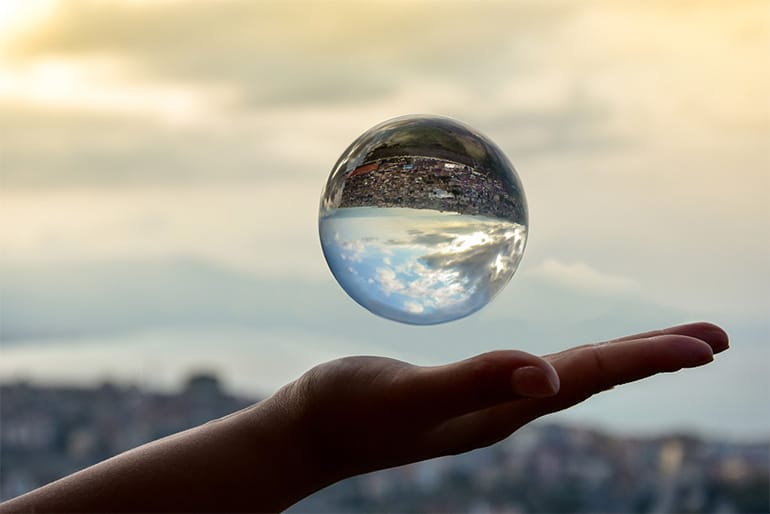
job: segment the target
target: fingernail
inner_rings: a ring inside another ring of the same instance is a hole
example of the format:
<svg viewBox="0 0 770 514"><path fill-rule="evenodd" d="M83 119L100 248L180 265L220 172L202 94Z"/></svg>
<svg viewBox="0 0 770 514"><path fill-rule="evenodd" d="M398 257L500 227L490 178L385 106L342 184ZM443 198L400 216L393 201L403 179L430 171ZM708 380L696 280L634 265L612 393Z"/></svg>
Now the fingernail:
<svg viewBox="0 0 770 514"><path fill-rule="evenodd" d="M558 392L559 386L558 376L554 373L552 374L536 366L526 366L515 370L512 376L512 385L515 393L524 397L537 398L542 398L552 396Z"/></svg>
<svg viewBox="0 0 770 514"><path fill-rule="evenodd" d="M684 367L694 367L706 364L714 360L713 350L707 343L702 343L698 345L689 347L683 357Z"/></svg>
<svg viewBox="0 0 770 514"><path fill-rule="evenodd" d="M729 347L729 336L724 330L717 326L712 326L707 333L710 337L706 341L712 348L714 354L727 350Z"/></svg>

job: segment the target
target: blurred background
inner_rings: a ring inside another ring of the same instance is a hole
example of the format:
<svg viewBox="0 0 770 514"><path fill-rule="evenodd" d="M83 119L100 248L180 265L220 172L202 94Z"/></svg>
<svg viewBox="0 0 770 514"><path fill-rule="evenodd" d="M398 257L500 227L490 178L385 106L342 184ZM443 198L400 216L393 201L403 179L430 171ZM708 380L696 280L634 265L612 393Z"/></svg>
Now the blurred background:
<svg viewBox="0 0 770 514"><path fill-rule="evenodd" d="M649 484L634 505L588 502L588 510L753 511L767 505L767 442L770 435L770 193L770 11L766 2L329 2L0 0L0 391L0 495L5 499L107 455L269 394L316 363L351 354L381 354L422 364L439 364L501 347L541 353L701 318L720 324L731 334L732 348L709 366L628 385L564 413L488 452L372 476L329 490L310 510L430 510L580 511L580 498L605 498L622 454L631 485ZM316 233L319 193L337 157L360 133L384 119L411 113L435 113L460 119L486 134L506 152L521 177L529 202L531 224L527 252L512 282L489 307L466 319L436 327L411 327L376 318L344 295L325 265ZM490 484L513 484L514 464L533 460L542 484L569 485L563 506L505 497L497 504ZM469 493L450 504L388 504L384 498L434 498L440 484L460 492L470 479ZM707 456L715 476L747 493L714 493L703 476ZM582 448L574 477L566 479L570 441ZM691 496L681 493L684 476L698 476ZM494 476L476 485L481 467ZM169 422L171 404L182 414ZM590 474L606 481L579 482Z"/></svg>

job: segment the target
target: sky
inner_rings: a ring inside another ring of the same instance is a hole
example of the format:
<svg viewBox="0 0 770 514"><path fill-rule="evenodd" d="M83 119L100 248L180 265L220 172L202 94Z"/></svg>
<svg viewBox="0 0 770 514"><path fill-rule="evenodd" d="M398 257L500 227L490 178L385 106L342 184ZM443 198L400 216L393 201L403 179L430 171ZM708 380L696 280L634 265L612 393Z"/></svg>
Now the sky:
<svg viewBox="0 0 770 514"><path fill-rule="evenodd" d="M526 230L523 225L505 220L425 209L367 207L341 208L332 215L322 215L319 225L319 233L324 254L330 270L346 292L362 306L381 316L398 321L419 325L435 324L458 319L471 314L484 306L505 287L515 271L526 242Z"/></svg>
<svg viewBox="0 0 770 514"><path fill-rule="evenodd" d="M86 383L110 379L173 389L194 369L218 372L228 388L250 395L266 395L315 364L343 355L375 354L435 365L496 348L516 348L539 354L687 321L708 320L721 324L732 336L732 349L709 366L628 385L560 415L558 419L629 432L687 429L715 437L767 437L770 433L770 225L768 172L770 168L770 14L765 2L325 2L4 0L0 5L0 378ZM514 278L489 306L463 320L431 327L407 326L373 316L346 296L326 266L317 236L320 192L337 158L360 133L386 119L417 112L458 118L486 135L505 151L522 180L529 208L528 246Z"/></svg>

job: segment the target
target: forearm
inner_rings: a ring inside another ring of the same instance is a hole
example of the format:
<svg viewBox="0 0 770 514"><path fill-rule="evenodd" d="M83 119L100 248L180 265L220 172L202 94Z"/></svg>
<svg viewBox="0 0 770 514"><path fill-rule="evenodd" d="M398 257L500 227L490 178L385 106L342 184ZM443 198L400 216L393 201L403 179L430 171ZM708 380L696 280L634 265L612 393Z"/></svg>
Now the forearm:
<svg viewBox="0 0 770 514"><path fill-rule="evenodd" d="M272 398L235 414L134 449L3 504L0 508L1 512L117 512L121 511L152 512L274 511L283 509L327 484L313 469L313 460L307 457L306 443L297 424L298 420L280 402Z"/></svg>

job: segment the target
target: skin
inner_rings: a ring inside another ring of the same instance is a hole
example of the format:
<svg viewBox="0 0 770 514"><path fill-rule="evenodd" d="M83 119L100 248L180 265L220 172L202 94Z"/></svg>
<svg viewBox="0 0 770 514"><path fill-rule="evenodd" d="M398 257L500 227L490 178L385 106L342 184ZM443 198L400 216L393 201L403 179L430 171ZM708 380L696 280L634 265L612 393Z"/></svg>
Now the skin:
<svg viewBox="0 0 770 514"><path fill-rule="evenodd" d="M440 456L461 453L498 442L536 418L573 406L600 392L662 372L671 372L712 362L714 354L728 349L728 337L722 329L709 323L694 323L574 348L542 357L513 350L494 351L444 366L423 367L383 357L349 357L318 365L262 402L241 411L184 432L144 445L0 505L0 512L166 512L279 511L322 488L349 476Z"/></svg>

